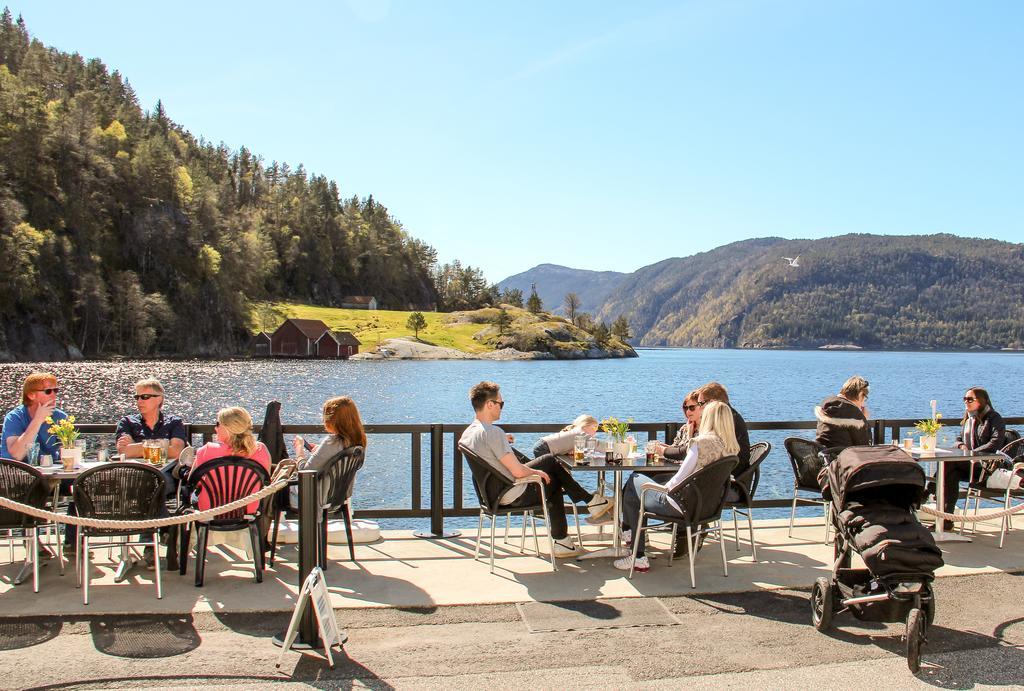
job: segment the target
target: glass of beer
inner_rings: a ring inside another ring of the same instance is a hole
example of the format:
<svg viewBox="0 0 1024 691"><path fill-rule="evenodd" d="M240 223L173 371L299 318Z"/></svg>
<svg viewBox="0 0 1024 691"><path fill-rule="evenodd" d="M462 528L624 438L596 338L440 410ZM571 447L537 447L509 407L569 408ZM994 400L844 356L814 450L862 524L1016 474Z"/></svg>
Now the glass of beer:
<svg viewBox="0 0 1024 691"><path fill-rule="evenodd" d="M143 459L144 461L154 465L159 465L161 462L162 449L159 440L145 440L143 443Z"/></svg>
<svg viewBox="0 0 1024 691"><path fill-rule="evenodd" d="M579 464L584 460L586 453L586 449L587 435L583 434L579 434L574 436L573 458L575 463Z"/></svg>
<svg viewBox="0 0 1024 691"><path fill-rule="evenodd" d="M651 440L645 443L645 451L646 463L653 464L657 462L657 441Z"/></svg>

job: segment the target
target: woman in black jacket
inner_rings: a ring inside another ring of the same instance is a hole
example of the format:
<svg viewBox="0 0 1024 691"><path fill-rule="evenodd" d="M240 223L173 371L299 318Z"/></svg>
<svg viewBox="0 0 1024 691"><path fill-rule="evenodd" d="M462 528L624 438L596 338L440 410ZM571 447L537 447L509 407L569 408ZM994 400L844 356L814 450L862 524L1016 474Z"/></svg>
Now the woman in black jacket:
<svg viewBox="0 0 1024 691"><path fill-rule="evenodd" d="M1006 426L1002 416L993 409L989 395L985 389L978 387L971 387L964 396L965 413L962 422L962 433L957 439L957 447L971 453L994 453L1002 449L1006 442ZM959 483L969 479L971 464L964 462L946 462L944 466L944 512L953 514L959 494ZM946 521L947 529L952 527L951 522Z"/></svg>
<svg viewBox="0 0 1024 691"><path fill-rule="evenodd" d="M856 375L849 378L843 385L838 395L827 398L815 409L815 415L818 422L816 440L827 448L869 445L871 441L867 420L868 381Z"/></svg>

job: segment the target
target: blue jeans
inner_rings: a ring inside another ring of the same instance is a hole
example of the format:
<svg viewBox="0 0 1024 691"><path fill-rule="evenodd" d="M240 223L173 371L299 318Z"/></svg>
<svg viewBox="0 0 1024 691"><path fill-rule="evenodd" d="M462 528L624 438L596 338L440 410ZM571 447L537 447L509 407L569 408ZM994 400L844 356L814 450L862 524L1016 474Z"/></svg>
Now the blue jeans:
<svg viewBox="0 0 1024 691"><path fill-rule="evenodd" d="M640 511L640 500L641 486L645 483L655 481L667 481L673 474L663 474L652 477L634 472L627 479L624 485L622 495L622 528L632 532L634 542L639 539L637 528ZM644 507L646 511L666 516L683 516L669 501L667 495L659 492L647 492L645 496ZM640 540L637 550L637 557L645 555L645 540ZM647 524L646 517L643 525Z"/></svg>

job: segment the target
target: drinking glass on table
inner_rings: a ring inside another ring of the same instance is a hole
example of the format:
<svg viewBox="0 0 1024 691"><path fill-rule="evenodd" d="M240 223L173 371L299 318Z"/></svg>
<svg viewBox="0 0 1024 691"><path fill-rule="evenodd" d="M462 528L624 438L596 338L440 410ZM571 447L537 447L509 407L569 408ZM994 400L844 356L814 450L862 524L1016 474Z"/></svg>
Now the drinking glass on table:
<svg viewBox="0 0 1024 691"><path fill-rule="evenodd" d="M586 434L579 434L574 436L574 440L573 455L574 463L578 464L584 460L586 454L587 442L588 438Z"/></svg>
<svg viewBox="0 0 1024 691"><path fill-rule="evenodd" d="M913 444L913 432L909 431L905 433L903 441L903 448L908 451L912 450Z"/></svg>
<svg viewBox="0 0 1024 691"><path fill-rule="evenodd" d="M159 440L145 440L143 443L143 460L151 464L156 465L160 464L162 452L161 445Z"/></svg>
<svg viewBox="0 0 1024 691"><path fill-rule="evenodd" d="M658 446L657 442L653 440L648 440L645 445L645 456L647 464L652 464L657 462L657 456Z"/></svg>

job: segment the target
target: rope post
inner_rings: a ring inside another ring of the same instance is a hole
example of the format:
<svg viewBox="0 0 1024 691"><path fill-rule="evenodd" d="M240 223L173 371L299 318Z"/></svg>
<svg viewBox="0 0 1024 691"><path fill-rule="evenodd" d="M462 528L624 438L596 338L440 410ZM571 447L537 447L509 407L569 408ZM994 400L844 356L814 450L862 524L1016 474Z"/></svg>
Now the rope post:
<svg viewBox="0 0 1024 691"><path fill-rule="evenodd" d="M298 475L299 504L298 565L298 576L297 585L300 592L307 577L314 567L318 565L318 534L317 513L318 489L317 484L318 470L299 470ZM311 601L304 609L299 626L296 640L292 643L291 648L302 650L322 648L313 605ZM279 646L283 645L287 631L274 636L274 643Z"/></svg>
<svg viewBox="0 0 1024 691"><path fill-rule="evenodd" d="M415 531L414 535L419 538L432 539L444 539L457 537L461 536L461 531L444 531L444 473L443 469L444 453L444 425L431 425L430 431L431 445L430 486L430 513L431 527L429 531Z"/></svg>

